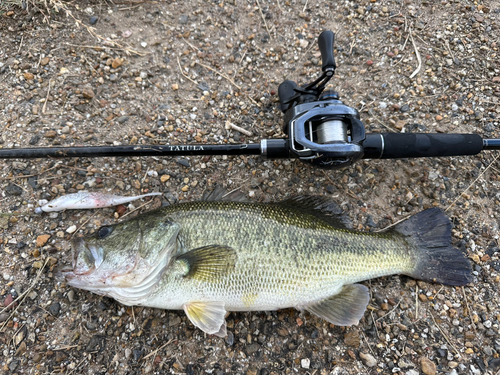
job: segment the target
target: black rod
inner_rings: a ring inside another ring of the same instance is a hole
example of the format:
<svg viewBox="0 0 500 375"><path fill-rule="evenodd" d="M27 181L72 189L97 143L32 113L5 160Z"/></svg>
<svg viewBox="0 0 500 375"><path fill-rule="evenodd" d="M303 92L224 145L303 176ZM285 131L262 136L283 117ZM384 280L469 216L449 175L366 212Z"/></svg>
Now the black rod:
<svg viewBox="0 0 500 375"><path fill-rule="evenodd" d="M100 146L56 147L27 148L11 149L0 149L0 159L11 159L16 158L27 159L52 157L56 158L67 157L108 157L141 156L178 156L201 155L261 155L261 143L256 144L214 145L216 144L184 145L140 145L118 146Z"/></svg>
<svg viewBox="0 0 500 375"><path fill-rule="evenodd" d="M483 149L486 150L500 150L500 139L483 139Z"/></svg>

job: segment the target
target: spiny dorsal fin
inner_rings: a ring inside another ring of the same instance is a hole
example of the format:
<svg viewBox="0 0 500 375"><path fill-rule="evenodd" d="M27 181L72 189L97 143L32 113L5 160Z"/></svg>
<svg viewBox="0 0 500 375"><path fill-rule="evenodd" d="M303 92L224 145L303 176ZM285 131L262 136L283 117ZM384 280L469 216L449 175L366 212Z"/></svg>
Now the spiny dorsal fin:
<svg viewBox="0 0 500 375"><path fill-rule="evenodd" d="M203 247L197 248L178 256L176 261L185 264L185 270L184 277L193 278L202 281L211 282L215 282L228 273L233 270L237 259L236 252L231 247L220 245L211 245Z"/></svg>
<svg viewBox="0 0 500 375"><path fill-rule="evenodd" d="M223 302L213 301L207 301L205 302L192 302L183 306L183 308L190 321L197 327L209 334L213 334L219 337L226 337L226 326L225 317L226 311Z"/></svg>
<svg viewBox="0 0 500 375"><path fill-rule="evenodd" d="M314 216L337 228L344 229L348 229L352 227L350 221L344 213L341 207L337 203L326 197L322 196L296 196L274 204L293 210L297 210Z"/></svg>
<svg viewBox="0 0 500 375"><path fill-rule="evenodd" d="M369 292L366 286L359 284L351 284L343 287L340 293L314 304L308 306L304 306L304 308L313 314L318 316L337 326L348 326L358 324L360 320L363 316L369 301Z"/></svg>
<svg viewBox="0 0 500 375"><path fill-rule="evenodd" d="M206 192L203 194L202 201L221 201L244 202L249 202L249 200L243 192L238 189L227 192L229 191L221 185L217 185L211 192Z"/></svg>

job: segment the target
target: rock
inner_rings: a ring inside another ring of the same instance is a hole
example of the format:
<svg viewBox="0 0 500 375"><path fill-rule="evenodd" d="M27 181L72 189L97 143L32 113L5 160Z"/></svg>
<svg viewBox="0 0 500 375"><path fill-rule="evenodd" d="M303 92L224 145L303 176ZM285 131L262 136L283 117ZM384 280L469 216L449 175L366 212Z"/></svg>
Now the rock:
<svg viewBox="0 0 500 375"><path fill-rule="evenodd" d="M234 343L234 334L230 331L228 331L227 334L226 338L225 338L227 345L232 346Z"/></svg>
<svg viewBox="0 0 500 375"><path fill-rule="evenodd" d="M366 367L374 367L377 365L377 361L376 360L371 354L367 353L360 352L360 354L359 355Z"/></svg>
<svg viewBox="0 0 500 375"><path fill-rule="evenodd" d="M11 183L10 185L9 183L5 189L5 191L8 195L19 196L22 194L23 190L23 189L15 184Z"/></svg>
<svg viewBox="0 0 500 375"><path fill-rule="evenodd" d="M88 352L100 351L104 350L104 349L106 345L106 337L101 335L94 335L92 337L87 345L85 350Z"/></svg>
<svg viewBox="0 0 500 375"><path fill-rule="evenodd" d="M488 362L489 368L490 369L493 371L500 369L500 358L494 358Z"/></svg>
<svg viewBox="0 0 500 375"><path fill-rule="evenodd" d="M57 351L56 354L55 359L57 363L59 363L66 359L67 357L67 355L62 351Z"/></svg>
<svg viewBox="0 0 500 375"><path fill-rule="evenodd" d="M60 310L60 304L59 302L55 302L51 304L48 309L49 313L53 315L53 316L57 316L59 314Z"/></svg>
<svg viewBox="0 0 500 375"><path fill-rule="evenodd" d="M182 24L187 24L189 20L189 17L186 15L180 15L179 18L179 23Z"/></svg>
<svg viewBox="0 0 500 375"><path fill-rule="evenodd" d="M26 80L32 80L34 79L34 75L33 74L29 72L25 72L24 75L23 75Z"/></svg>
<svg viewBox="0 0 500 375"><path fill-rule="evenodd" d="M95 16L92 16L91 18L90 16L89 23L92 25L96 24L99 18Z"/></svg>
<svg viewBox="0 0 500 375"><path fill-rule="evenodd" d="M130 117L128 116L122 116L118 118L117 119L116 121L121 124L125 123Z"/></svg>
<svg viewBox="0 0 500 375"><path fill-rule="evenodd" d="M113 69L117 69L119 67L123 64L124 59L119 58L115 58L112 63L111 65Z"/></svg>
<svg viewBox="0 0 500 375"><path fill-rule="evenodd" d="M91 88L85 88L82 90L82 94L85 98L89 99L92 99L95 95L95 94Z"/></svg>
<svg viewBox="0 0 500 375"><path fill-rule="evenodd" d="M344 336L344 342L347 346L358 347L360 344L360 337L358 331L355 330L347 332Z"/></svg>
<svg viewBox="0 0 500 375"><path fill-rule="evenodd" d="M35 145L39 142L41 138L40 135L36 134L32 136L29 142L30 145Z"/></svg>
<svg viewBox="0 0 500 375"><path fill-rule="evenodd" d="M57 132L54 130L49 130L45 132L44 136L47 138L55 138L57 136Z"/></svg>
<svg viewBox="0 0 500 375"><path fill-rule="evenodd" d="M49 63L50 60L49 57L45 57L40 60L40 65L45 66Z"/></svg>
<svg viewBox="0 0 500 375"><path fill-rule="evenodd" d="M190 167L190 162L188 160L184 159L177 159L176 162L181 165L186 167Z"/></svg>
<svg viewBox="0 0 500 375"><path fill-rule="evenodd" d="M420 362L422 372L426 375L435 375L436 373L436 365L426 357L421 357Z"/></svg>
<svg viewBox="0 0 500 375"><path fill-rule="evenodd" d="M73 225L69 227L66 230L66 232L70 234L74 233L77 229L77 226L75 225Z"/></svg>
<svg viewBox="0 0 500 375"><path fill-rule="evenodd" d="M443 120L443 116L439 115L438 115L435 117L436 121L440 121Z"/></svg>
<svg viewBox="0 0 500 375"><path fill-rule="evenodd" d="M20 362L20 361L16 359L14 359L9 363L8 368L13 374L18 367Z"/></svg>
<svg viewBox="0 0 500 375"><path fill-rule="evenodd" d="M48 234L44 234L37 237L36 243L36 247L41 247L45 245L50 237L52 236Z"/></svg>
<svg viewBox="0 0 500 375"><path fill-rule="evenodd" d="M408 104L404 104L400 109L401 112L407 112L411 109L410 108Z"/></svg>
<svg viewBox="0 0 500 375"><path fill-rule="evenodd" d="M305 369L309 369L310 367L310 359L308 358L303 358L305 359L301 359L301 367Z"/></svg>
<svg viewBox="0 0 500 375"><path fill-rule="evenodd" d="M142 355L143 354L141 349L133 349L133 357L134 361L138 362L141 359Z"/></svg>
<svg viewBox="0 0 500 375"><path fill-rule="evenodd" d="M255 353L260 350L260 346L256 343L254 343L249 345L245 348L246 355L247 354L249 356Z"/></svg>

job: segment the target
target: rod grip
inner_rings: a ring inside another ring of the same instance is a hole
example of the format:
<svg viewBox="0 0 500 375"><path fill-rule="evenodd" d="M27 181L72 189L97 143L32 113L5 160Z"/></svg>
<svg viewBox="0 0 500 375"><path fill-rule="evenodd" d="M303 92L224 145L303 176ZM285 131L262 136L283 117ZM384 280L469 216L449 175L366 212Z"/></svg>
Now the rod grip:
<svg viewBox="0 0 500 375"><path fill-rule="evenodd" d="M363 142L364 154L363 159L388 159L405 158L428 157L456 156L463 155L474 155L480 153L483 148L483 141L482 137L476 134L452 134L430 133L406 134L408 133L372 133L366 135L366 139Z"/></svg>

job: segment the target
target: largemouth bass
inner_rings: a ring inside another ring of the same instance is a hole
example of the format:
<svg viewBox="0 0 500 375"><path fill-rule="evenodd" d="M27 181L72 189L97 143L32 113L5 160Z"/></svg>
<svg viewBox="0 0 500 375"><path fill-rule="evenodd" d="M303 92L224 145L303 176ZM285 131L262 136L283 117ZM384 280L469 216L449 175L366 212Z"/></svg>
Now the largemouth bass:
<svg viewBox="0 0 500 375"><path fill-rule="evenodd" d="M451 223L445 214L437 208L424 211L384 232L378 233L362 232L346 229L338 206L322 197L297 197L278 203L266 204L217 201L200 201L167 206L121 223L101 227L91 236L73 239L73 268L61 271L69 285L113 298L125 305L138 305L156 308L184 310L191 322L206 333L226 336L225 314L230 311L273 310L292 307L312 313L336 325L345 326L357 324L363 316L369 301L369 290L357 282L391 274L404 274L421 280L457 286L469 283L472 277L469 262L460 250L451 246Z"/></svg>

